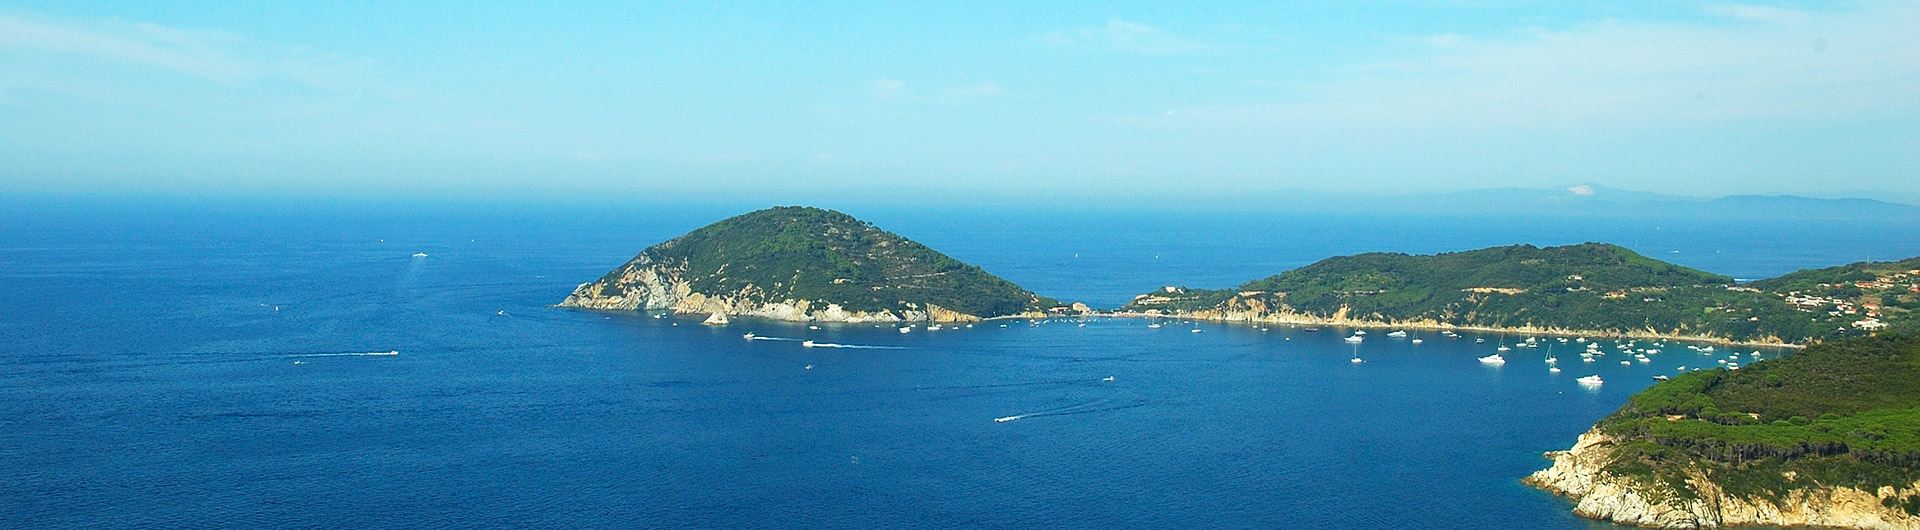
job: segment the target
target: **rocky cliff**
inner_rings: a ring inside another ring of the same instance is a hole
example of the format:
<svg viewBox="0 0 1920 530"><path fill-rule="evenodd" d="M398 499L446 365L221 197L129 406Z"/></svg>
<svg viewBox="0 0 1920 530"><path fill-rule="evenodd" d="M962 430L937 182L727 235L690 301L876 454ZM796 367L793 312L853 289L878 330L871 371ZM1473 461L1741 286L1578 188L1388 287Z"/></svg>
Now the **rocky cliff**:
<svg viewBox="0 0 1920 530"><path fill-rule="evenodd" d="M1906 497L1920 493L1920 482L1901 488L1884 486L1873 492L1845 487L1821 487L1797 489L1775 499L1732 496L1701 472L1688 473L1684 483L1689 491L1683 492L1669 484L1609 472L1605 468L1616 459L1614 448L1620 443L1596 429L1582 435L1572 449L1547 453L1554 465L1525 478L1525 483L1574 500L1576 515L1649 528L1693 529L1732 526L1774 526L1866 529L1920 529L1920 520L1898 505L1890 506L1881 499Z"/></svg>

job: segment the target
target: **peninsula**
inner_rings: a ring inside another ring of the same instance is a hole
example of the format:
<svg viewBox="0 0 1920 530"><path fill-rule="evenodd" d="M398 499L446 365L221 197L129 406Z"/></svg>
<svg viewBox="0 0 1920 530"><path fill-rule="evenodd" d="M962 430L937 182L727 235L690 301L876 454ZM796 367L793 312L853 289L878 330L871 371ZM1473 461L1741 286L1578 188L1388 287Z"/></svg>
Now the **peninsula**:
<svg viewBox="0 0 1920 530"><path fill-rule="evenodd" d="M1886 331L1912 331L1920 328L1911 311L1920 307L1920 257L1897 262L1868 262L1796 273L1743 285L1730 278L1653 259L1612 244L1587 243L1555 247L1519 245L1432 255L1371 253L1331 258L1231 289L1194 289L1170 286L1135 297L1121 312L1209 320L1283 324L1377 326L1686 339L1755 344L1803 344Z"/></svg>
<svg viewBox="0 0 1920 530"><path fill-rule="evenodd" d="M648 248L598 280L579 285L558 307L621 311L662 310L678 313L757 317L790 321L855 322L961 322L1008 316L1041 316L1058 304L980 269L840 212L808 207L774 207L729 218Z"/></svg>
<svg viewBox="0 0 1920 530"><path fill-rule="evenodd" d="M1883 334L1817 344L1793 355L1756 362L1741 369L1689 372L1648 388L1582 435L1570 450L1548 453L1553 465L1526 478L1526 483L1575 500L1577 515L1652 528L1694 528L1756 525L1883 529L1920 529L1920 336Z"/></svg>

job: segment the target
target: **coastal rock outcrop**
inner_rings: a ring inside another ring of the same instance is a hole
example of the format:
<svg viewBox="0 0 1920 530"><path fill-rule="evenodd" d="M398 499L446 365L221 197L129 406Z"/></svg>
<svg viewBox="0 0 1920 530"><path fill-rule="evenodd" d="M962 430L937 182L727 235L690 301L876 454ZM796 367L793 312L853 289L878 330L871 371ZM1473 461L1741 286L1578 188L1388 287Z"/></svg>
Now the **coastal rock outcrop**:
<svg viewBox="0 0 1920 530"><path fill-rule="evenodd" d="M1653 528L1701 528L1735 526L1776 526L1866 529L1920 529L1920 402L1920 336L1885 334L1815 344L1795 354L1758 361L1740 368L1692 371L1673 376L1629 397L1625 405L1599 421L1568 450L1547 453L1554 464L1525 478L1527 484L1574 499L1576 515Z"/></svg>
<svg viewBox="0 0 1920 530"><path fill-rule="evenodd" d="M1920 493L1920 482L1898 489L1888 486L1872 492L1846 487L1825 487L1795 490L1779 499L1733 496L1701 473L1692 473L1684 480L1691 491L1683 493L1666 484L1608 472L1605 467L1616 458L1612 449L1618 442L1596 429L1581 435L1572 449L1546 453L1554 465L1528 476L1523 482L1575 501L1574 513L1581 516L1648 528L1687 529L1738 526L1779 526L1890 530L1920 530L1920 520L1899 506L1889 506L1881 499L1902 498Z"/></svg>

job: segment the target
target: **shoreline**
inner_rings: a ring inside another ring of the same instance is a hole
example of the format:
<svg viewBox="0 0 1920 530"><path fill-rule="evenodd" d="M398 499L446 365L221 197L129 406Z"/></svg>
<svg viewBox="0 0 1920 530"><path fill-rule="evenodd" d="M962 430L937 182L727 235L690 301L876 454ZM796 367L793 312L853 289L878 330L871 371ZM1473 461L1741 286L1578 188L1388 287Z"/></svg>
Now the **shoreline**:
<svg viewBox="0 0 1920 530"><path fill-rule="evenodd" d="M1226 324L1242 324L1253 326L1264 324L1298 327L1325 327L1371 329L1398 329L1548 336L1555 337L1583 337L1591 339L1622 339L1679 341L1729 346L1802 349L1808 345L1782 342L1740 341L1720 337L1646 332L1628 332L1529 327L1466 326L1425 321L1411 322L1389 322L1290 315L1284 318L1263 318L1186 314L1154 314L1126 311L1097 312L1065 314L1047 314L1031 313L980 318L974 322L1071 319L1095 317L1190 320ZM740 314L729 317L799 324L877 325L888 324L955 324L967 321L908 320L880 321L795 320L771 318L762 315ZM546 306L555 309L652 314L647 310L621 310L559 305ZM677 316L704 314L667 309L659 311Z"/></svg>
<svg viewBox="0 0 1920 530"><path fill-rule="evenodd" d="M1086 315L1122 318L1153 318L1182 319L1231 324L1242 323L1250 325L1265 324L1299 326L1317 326L1374 329L1387 329L1392 328L1437 331L1463 331L1467 332L1612 339L1667 340L1732 346L1801 349L1807 345L1782 342L1744 341L1705 335L1687 335L1652 332L1630 332L1589 330L1549 327L1511 327L1459 325L1429 321L1393 322L1320 317L1301 314L1292 314L1261 317L1186 313L1158 314L1124 311Z"/></svg>

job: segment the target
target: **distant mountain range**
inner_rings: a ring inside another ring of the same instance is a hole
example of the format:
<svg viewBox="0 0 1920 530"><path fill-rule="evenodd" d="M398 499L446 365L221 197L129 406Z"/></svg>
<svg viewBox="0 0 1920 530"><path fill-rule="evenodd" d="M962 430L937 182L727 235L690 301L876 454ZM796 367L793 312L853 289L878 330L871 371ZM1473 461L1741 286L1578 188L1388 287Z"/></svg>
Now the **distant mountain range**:
<svg viewBox="0 0 1920 530"><path fill-rule="evenodd" d="M1589 184L1564 187L1483 189L1433 194L1376 194L1305 192L1262 196L1281 208L1315 211L1335 210L1360 212L1389 211L1413 213L1459 213L1474 214L1529 213L1595 215L1831 219L1920 219L1920 206L1862 198L1828 199L1786 195L1769 196L1741 195L1713 198L1690 197L1618 189Z"/></svg>

